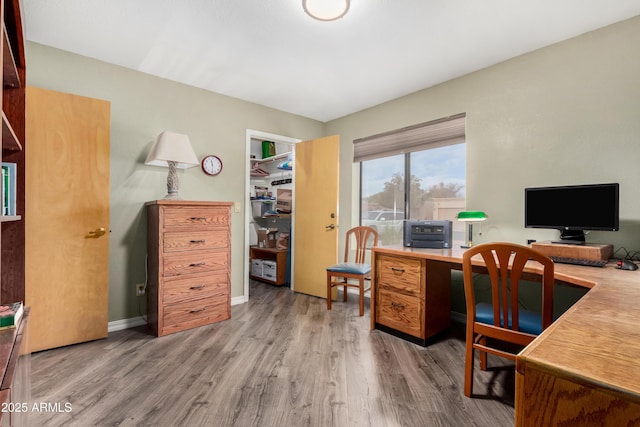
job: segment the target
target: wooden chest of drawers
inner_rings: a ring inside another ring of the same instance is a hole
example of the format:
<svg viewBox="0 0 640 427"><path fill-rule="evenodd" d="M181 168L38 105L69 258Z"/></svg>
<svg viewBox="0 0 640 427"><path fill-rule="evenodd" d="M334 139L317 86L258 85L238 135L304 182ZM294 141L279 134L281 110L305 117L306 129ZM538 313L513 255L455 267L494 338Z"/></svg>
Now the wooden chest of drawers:
<svg viewBox="0 0 640 427"><path fill-rule="evenodd" d="M232 202L205 202L174 200L159 200L146 203L148 222L147 300L148 322L155 334L160 336L224 320L230 319L230 228Z"/></svg>
<svg viewBox="0 0 640 427"><path fill-rule="evenodd" d="M373 301L372 310L372 326L390 332L417 343L425 345L429 338L448 328L450 321L450 271L448 267L416 257L381 254L374 254Z"/></svg>

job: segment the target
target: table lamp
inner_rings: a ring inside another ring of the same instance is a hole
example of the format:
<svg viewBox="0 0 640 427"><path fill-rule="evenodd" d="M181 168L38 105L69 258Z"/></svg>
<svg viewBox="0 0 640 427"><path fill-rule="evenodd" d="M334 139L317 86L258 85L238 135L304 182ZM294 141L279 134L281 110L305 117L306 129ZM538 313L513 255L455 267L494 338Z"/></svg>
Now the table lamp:
<svg viewBox="0 0 640 427"><path fill-rule="evenodd" d="M146 159L145 164L148 165L169 167L169 172L167 178L167 187L168 193L164 199L170 199L179 200L179 181L176 168L184 169L196 166L200 164L187 135L180 134L167 131L163 131L158 136Z"/></svg>
<svg viewBox="0 0 640 427"><path fill-rule="evenodd" d="M488 217L485 212L479 211L463 211L458 213L457 218L458 221L467 222L468 231L467 232L467 239L465 245L461 245L462 248L469 248L473 246L473 223L476 222L485 221Z"/></svg>

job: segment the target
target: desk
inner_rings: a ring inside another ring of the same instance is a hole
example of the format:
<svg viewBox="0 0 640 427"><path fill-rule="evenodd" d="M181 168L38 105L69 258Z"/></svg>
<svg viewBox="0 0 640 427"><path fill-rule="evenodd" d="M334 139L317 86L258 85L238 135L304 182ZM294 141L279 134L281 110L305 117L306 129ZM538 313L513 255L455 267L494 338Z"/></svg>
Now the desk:
<svg viewBox="0 0 640 427"><path fill-rule="evenodd" d="M601 426L640 425L640 271L624 271L616 269L613 264L600 268L555 264L555 280L588 288L589 292L575 304L519 354L516 361L516 383L515 422L517 426L537 425L588 425ZM386 257L419 261L423 269L420 278L425 291L432 285L439 289L442 285L429 283L428 269L433 266L438 272L438 280L444 280L446 286L450 286L450 278L443 277L444 270L461 269L463 248L445 250L404 248L398 247L373 247L372 254L373 275L371 298L371 328L379 327L381 312L376 298L380 298L379 267ZM425 326L424 340L437 333ZM436 304L450 309L450 300L446 298ZM527 266L524 272L537 273L535 266ZM424 312L423 322L429 321L428 312ZM438 320L436 330L444 327ZM482 262L478 261L475 265L482 268ZM428 297L428 293L422 293L421 298Z"/></svg>

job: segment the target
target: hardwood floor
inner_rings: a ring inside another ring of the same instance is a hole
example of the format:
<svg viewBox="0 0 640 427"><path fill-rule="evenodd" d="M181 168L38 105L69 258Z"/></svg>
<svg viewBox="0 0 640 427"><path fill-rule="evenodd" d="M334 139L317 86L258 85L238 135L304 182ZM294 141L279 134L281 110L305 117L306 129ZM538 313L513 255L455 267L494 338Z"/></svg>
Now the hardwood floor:
<svg viewBox="0 0 640 427"><path fill-rule="evenodd" d="M111 333L107 339L32 354L32 404L49 403L49 411L29 412L29 425L48 426L303 426L513 426L514 365L489 355L489 364L499 368L485 372L476 369L474 391L481 396L471 399L463 397L464 337L462 325L453 325L450 335L425 348L380 331L370 331L368 309L363 318L358 316L357 296L351 296L348 303L336 302L328 312L325 300L254 282L251 286L249 303L232 307L232 318L227 321L155 339L145 327Z"/></svg>

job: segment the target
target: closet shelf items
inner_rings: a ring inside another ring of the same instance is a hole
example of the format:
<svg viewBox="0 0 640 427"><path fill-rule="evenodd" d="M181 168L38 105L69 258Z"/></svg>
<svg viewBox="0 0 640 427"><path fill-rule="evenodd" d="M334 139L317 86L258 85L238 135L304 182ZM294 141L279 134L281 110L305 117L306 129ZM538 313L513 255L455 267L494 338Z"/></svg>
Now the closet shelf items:
<svg viewBox="0 0 640 427"><path fill-rule="evenodd" d="M275 173L274 168L276 168L281 171L292 171L293 167L292 152L287 152L262 159L250 158L251 164L250 176L259 178L266 177ZM276 166L272 163L277 161L279 162Z"/></svg>
<svg viewBox="0 0 640 427"><path fill-rule="evenodd" d="M287 152L285 153L279 154L277 155L262 159L253 159L255 158L250 159L252 163L252 166L256 166L262 164L284 159L288 159L291 154L291 152Z"/></svg>
<svg viewBox="0 0 640 427"><path fill-rule="evenodd" d="M270 173L269 172L254 165L250 171L250 176L253 177L265 177L270 175Z"/></svg>

